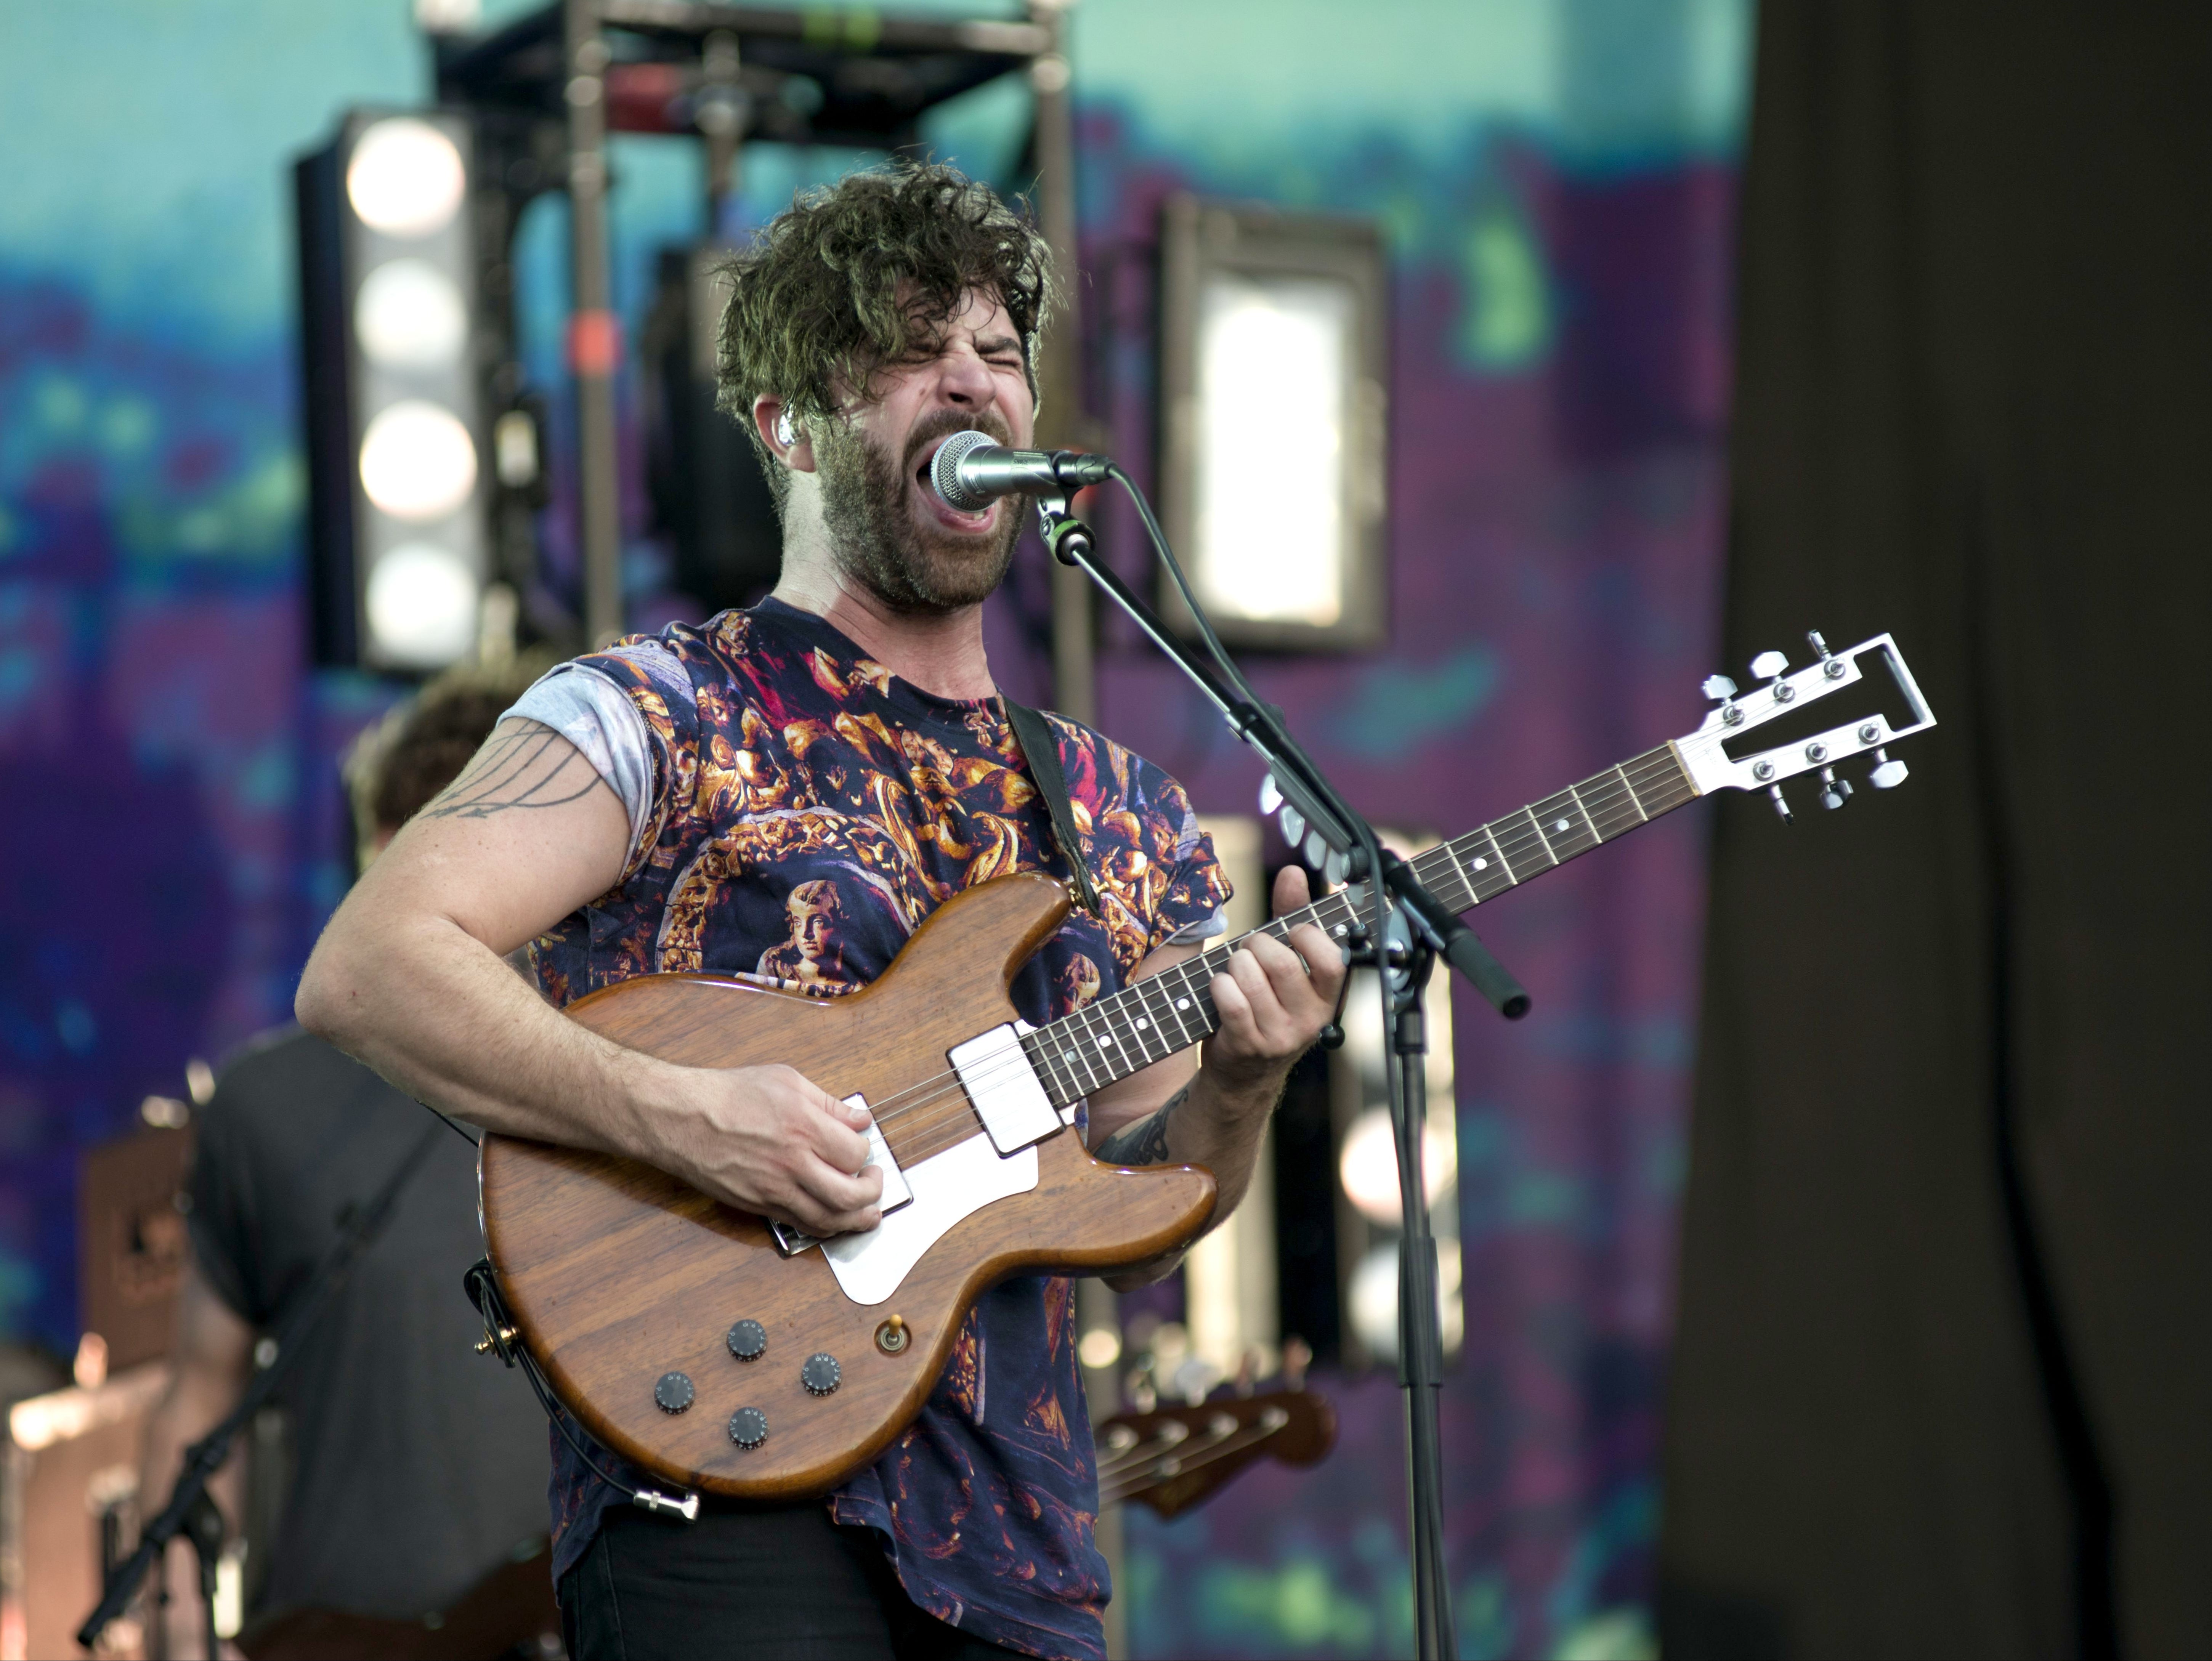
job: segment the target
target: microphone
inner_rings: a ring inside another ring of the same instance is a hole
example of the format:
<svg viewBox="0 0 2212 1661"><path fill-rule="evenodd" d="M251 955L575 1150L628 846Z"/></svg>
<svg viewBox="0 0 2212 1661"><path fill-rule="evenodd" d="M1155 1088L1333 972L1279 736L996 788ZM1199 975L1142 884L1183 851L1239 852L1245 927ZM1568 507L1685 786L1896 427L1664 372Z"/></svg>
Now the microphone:
<svg viewBox="0 0 2212 1661"><path fill-rule="evenodd" d="M1015 493L1072 490L1106 482L1113 464L1110 458L1095 454L1012 449L1000 446L986 433L971 429L954 433L942 443L931 463L930 476L933 489L947 506L961 512L978 512L999 497Z"/></svg>

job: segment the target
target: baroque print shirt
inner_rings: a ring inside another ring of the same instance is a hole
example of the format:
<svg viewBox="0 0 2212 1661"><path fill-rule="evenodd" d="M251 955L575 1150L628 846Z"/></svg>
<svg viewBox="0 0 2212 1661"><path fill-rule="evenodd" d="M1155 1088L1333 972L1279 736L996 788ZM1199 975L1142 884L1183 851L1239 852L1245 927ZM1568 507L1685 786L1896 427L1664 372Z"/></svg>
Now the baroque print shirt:
<svg viewBox="0 0 2212 1661"><path fill-rule="evenodd" d="M775 601L624 642L553 670L510 712L560 730L589 759L629 810L632 849L620 882L531 947L540 988L556 1005L638 973L680 971L729 975L825 997L854 991L881 974L924 917L962 889L1025 869L1066 876L1044 805L998 702L938 699L890 673L821 618ZM990 1642L1036 1655L1103 1656L1101 1610L1110 1589L1092 1537L1098 1490L1076 1354L1072 1283L1028 1277L996 1287L971 1312L923 1412L879 1459L829 1499L833 1519L877 1531L907 1593L921 1608ZM1074 912L1017 977L1012 999L1024 1018L1041 1025L1118 990L1153 949L1218 931L1227 886L1182 789L1158 769L1087 728L1050 716L1083 851L1105 915ZM614 1494L555 1435L553 1489L556 1576L580 1557Z"/></svg>

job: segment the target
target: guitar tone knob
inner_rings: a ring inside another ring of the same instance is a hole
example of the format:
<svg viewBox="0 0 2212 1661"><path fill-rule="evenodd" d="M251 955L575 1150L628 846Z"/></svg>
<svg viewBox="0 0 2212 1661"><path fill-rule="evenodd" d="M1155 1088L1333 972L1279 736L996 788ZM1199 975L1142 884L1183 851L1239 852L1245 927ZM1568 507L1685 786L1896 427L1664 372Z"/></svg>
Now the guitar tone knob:
<svg viewBox="0 0 2212 1661"><path fill-rule="evenodd" d="M826 1396L837 1389L842 1379L842 1368L836 1359L828 1353L818 1353L809 1357L801 1368L800 1381L809 1393L817 1396Z"/></svg>
<svg viewBox="0 0 2212 1661"><path fill-rule="evenodd" d="M726 1344L732 1355L743 1363L756 1361L764 1353L767 1345L767 1337L764 1327L757 1320L744 1318L734 1323L726 1334Z"/></svg>
<svg viewBox="0 0 2212 1661"><path fill-rule="evenodd" d="M655 1403L663 1411L672 1415L681 1414L691 1405L695 1398L694 1386L688 1376L680 1371L672 1371L664 1374L657 1380L653 1392Z"/></svg>
<svg viewBox="0 0 2212 1661"><path fill-rule="evenodd" d="M738 1448L750 1451L760 1446L765 1440L769 1431L768 1421L764 1414L757 1408L745 1407L736 1410L729 1419L727 1429L730 1439Z"/></svg>

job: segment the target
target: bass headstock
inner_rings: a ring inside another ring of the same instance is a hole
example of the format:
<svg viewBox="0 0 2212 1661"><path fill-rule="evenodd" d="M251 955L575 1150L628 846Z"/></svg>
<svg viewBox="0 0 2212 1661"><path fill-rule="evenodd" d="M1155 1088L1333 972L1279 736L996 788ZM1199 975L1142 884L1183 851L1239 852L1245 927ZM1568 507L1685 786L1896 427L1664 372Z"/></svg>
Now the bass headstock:
<svg viewBox="0 0 2212 1661"><path fill-rule="evenodd" d="M1841 652L1831 652L1818 631L1808 633L1816 661L1793 671L1781 652L1761 652L1750 664L1750 676L1764 683L1746 693L1724 674L1708 677L1702 689L1717 705L1694 732L1672 741L1678 760L1701 795L1720 789L1765 790L1785 823L1792 815L1781 788L1784 780L1808 772L1820 774L1822 806L1838 809L1853 797L1853 785L1836 771L1841 764L1864 755L1873 759L1865 781L1880 790L1893 788L1909 775L1905 762L1887 755L1889 746L1937 724L1892 637L1884 633ZM1837 720L1826 725L1802 718L1809 706L1855 688L1901 700L1902 721L1876 706L1845 717L1844 705L1836 706ZM1759 729L1792 718L1793 736L1762 749L1744 741Z"/></svg>
<svg viewBox="0 0 2212 1661"><path fill-rule="evenodd" d="M1236 1475L1266 1455L1294 1465L1316 1464L1333 1447L1336 1434L1335 1410L1325 1397L1300 1385L1246 1395L1225 1392L1202 1402L1159 1406L1150 1411L1117 1413L1097 1427L1101 1503L1143 1502L1164 1518L1171 1518L1204 1500Z"/></svg>

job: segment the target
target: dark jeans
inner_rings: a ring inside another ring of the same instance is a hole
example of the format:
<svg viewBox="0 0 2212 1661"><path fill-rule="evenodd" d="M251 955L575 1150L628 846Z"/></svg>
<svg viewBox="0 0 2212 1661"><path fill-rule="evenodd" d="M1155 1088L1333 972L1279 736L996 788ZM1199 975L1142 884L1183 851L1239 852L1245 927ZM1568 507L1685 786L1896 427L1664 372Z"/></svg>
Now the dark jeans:
<svg viewBox="0 0 2212 1661"><path fill-rule="evenodd" d="M1018 1653L971 1636L921 1611L906 1597L873 1531L834 1525L819 1502L787 1508L708 1511L689 1525L632 1511L610 1509L587 1552L562 1577L558 1593L571 1661L647 1661L659 1658L789 1658L793 1661L990 1661Z"/></svg>

